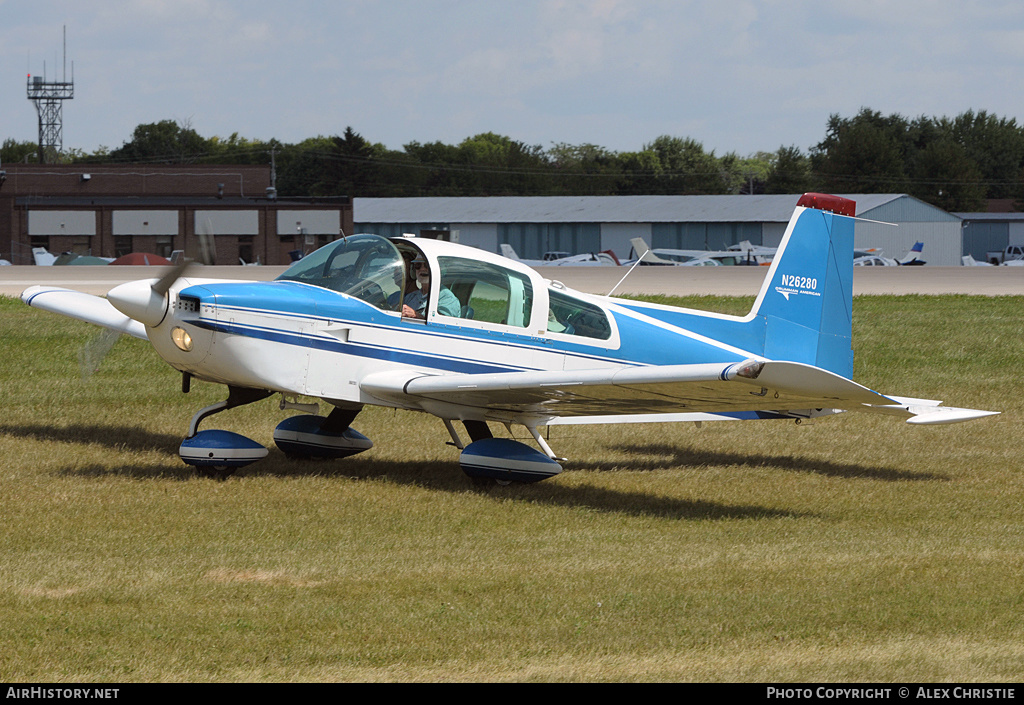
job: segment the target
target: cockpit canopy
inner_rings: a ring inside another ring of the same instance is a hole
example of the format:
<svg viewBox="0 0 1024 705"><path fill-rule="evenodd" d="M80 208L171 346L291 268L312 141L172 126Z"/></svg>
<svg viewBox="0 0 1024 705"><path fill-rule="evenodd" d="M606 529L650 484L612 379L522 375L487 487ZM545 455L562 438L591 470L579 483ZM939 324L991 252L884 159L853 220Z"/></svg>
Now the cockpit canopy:
<svg viewBox="0 0 1024 705"><path fill-rule="evenodd" d="M328 289L358 298L380 309L398 312L402 310L403 295L415 284L407 281L406 259L410 261L421 251L405 241L393 242L374 234L356 234L326 245L295 263L279 276L276 280L300 282ZM437 258L436 266L440 281L435 285L434 294L443 291L450 305L445 309L438 303L436 310L439 322L451 324L451 319L473 321L462 326L507 328L519 333L531 327L536 292L530 276L507 266L468 257L444 254ZM612 329L608 315L601 307L565 292L559 285L548 290L547 332L597 340L611 340Z"/></svg>
<svg viewBox="0 0 1024 705"><path fill-rule="evenodd" d="M402 286L405 275L403 259L396 246L386 239L373 234L356 234L326 245L296 262L278 277L277 281L295 281L322 287L358 298L378 308L397 311L401 309Z"/></svg>

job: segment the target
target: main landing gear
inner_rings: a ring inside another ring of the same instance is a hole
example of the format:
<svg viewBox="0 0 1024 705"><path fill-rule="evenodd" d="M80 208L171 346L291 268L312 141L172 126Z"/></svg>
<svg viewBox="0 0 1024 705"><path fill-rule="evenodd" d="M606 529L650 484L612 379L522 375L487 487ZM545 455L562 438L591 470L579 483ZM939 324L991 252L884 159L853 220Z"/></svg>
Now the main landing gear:
<svg viewBox="0 0 1024 705"><path fill-rule="evenodd" d="M485 421L464 421L463 424L472 442L464 446L450 420L445 420L445 424L453 440L453 444L462 450L460 457L460 465L465 474L477 481L494 480L499 484L506 485L512 482L533 483L552 477L563 470L553 453L535 427L527 427L545 453L540 452L523 443L512 439L494 438Z"/></svg>
<svg viewBox="0 0 1024 705"><path fill-rule="evenodd" d="M238 433L219 429L198 430L199 424L206 418L222 411L265 399L271 395L271 391L229 386L228 399L200 409L192 418L188 434L179 447L179 455L186 464L194 466L199 474L223 481L238 469L263 458L268 454L268 449L259 443ZM303 415L287 418L275 428L274 437L276 445L290 458L326 459L343 458L369 449L373 445L371 440L349 426L359 411L359 407L348 409L336 406L328 416ZM282 401L282 409L289 408L317 409L317 405L294 405Z"/></svg>

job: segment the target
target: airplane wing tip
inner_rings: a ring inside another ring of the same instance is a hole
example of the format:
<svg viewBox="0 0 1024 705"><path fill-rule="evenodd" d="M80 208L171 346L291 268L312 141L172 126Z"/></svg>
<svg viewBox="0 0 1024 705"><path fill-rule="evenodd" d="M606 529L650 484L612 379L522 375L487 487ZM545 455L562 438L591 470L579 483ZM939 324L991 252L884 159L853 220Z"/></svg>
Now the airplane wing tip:
<svg viewBox="0 0 1024 705"><path fill-rule="evenodd" d="M39 294L55 291L68 291L68 290L57 287L42 285L33 285L23 290L20 295L20 299L26 304L31 305L32 299Z"/></svg>

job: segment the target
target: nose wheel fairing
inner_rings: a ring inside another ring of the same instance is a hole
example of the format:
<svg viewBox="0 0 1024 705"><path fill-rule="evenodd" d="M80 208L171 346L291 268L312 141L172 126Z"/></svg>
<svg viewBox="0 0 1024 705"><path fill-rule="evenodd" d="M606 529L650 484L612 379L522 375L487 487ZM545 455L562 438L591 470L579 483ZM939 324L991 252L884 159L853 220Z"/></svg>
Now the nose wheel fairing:
<svg viewBox="0 0 1024 705"><path fill-rule="evenodd" d="M211 429L198 432L183 440L179 448L179 455L185 463L199 468L228 469L234 470L261 459L268 454L267 448L255 441L235 432L217 429Z"/></svg>

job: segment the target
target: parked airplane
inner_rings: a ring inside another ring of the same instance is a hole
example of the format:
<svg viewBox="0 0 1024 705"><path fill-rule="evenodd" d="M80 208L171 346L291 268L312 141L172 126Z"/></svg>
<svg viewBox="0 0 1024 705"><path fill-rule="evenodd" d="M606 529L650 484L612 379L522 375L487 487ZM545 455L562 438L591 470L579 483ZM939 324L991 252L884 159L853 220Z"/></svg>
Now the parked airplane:
<svg viewBox="0 0 1024 705"><path fill-rule="evenodd" d="M227 400L196 411L178 454L205 474L222 476L269 453L261 444L226 430L198 429L213 414L280 393L283 406L311 410L315 405L295 404L297 396L318 398L334 407L328 415L294 415L278 424L273 439L287 455L340 458L372 448L372 442L350 425L366 404L412 410L436 415L462 451L459 463L471 478L533 482L561 472L560 461L538 429L557 424L818 418L848 410L886 414L920 425L977 419L995 412L943 407L938 401L884 395L851 381L852 266L854 201L813 193L801 197L752 310L744 318L577 292L544 278L534 269L500 256L440 240L355 235L333 242L293 264L274 282L223 281L188 277L181 267L159 278L120 284L104 298L38 285L21 294L27 304L148 339L159 355L183 375L183 392L193 378L227 385ZM489 424L521 425L529 431L541 451L517 440L493 437ZM411 262L421 294L426 293L423 317L406 316L423 295L409 297L406 262ZM455 424L461 423L471 442L465 444Z"/></svg>
<svg viewBox="0 0 1024 705"><path fill-rule="evenodd" d="M923 242L918 242L900 259L896 259L885 257L882 251L874 247L867 250L855 250L853 264L857 266L918 266L926 264L919 257L923 250Z"/></svg>
<svg viewBox="0 0 1024 705"><path fill-rule="evenodd" d="M520 258L512 246L507 243L502 243L500 247L502 255L507 258L517 261L532 267L545 266L618 266L620 263L611 251L573 255L565 252L547 252L541 260L524 259Z"/></svg>
<svg viewBox="0 0 1024 705"><path fill-rule="evenodd" d="M630 240L634 257L622 264L631 266L639 259L641 265L710 266L769 265L778 248L756 246L747 241L731 246L725 250L716 251L663 248L651 249L642 238L638 237Z"/></svg>
<svg viewBox="0 0 1024 705"><path fill-rule="evenodd" d="M637 237L630 240L632 247L631 253L635 257L623 263L626 266L635 265L638 260L641 266L720 266L720 262L697 251L676 250L660 248L653 251L642 238Z"/></svg>
<svg viewBox="0 0 1024 705"><path fill-rule="evenodd" d="M57 256L50 253L44 248L40 247L32 248L34 264L38 266L52 266L57 259Z"/></svg>
<svg viewBox="0 0 1024 705"><path fill-rule="evenodd" d="M759 265L765 265L770 264L776 253L778 248L771 247L760 245L754 245L748 241L744 241L727 247L727 252L734 254L739 253L747 263L755 263Z"/></svg>
<svg viewBox="0 0 1024 705"><path fill-rule="evenodd" d="M920 266L926 264L926 262L919 258L923 251L923 242L916 242L914 246L901 258L896 262L901 266Z"/></svg>
<svg viewBox="0 0 1024 705"><path fill-rule="evenodd" d="M880 254L864 254L854 258L853 265L856 266L898 266L898 262L894 259L885 257Z"/></svg>

